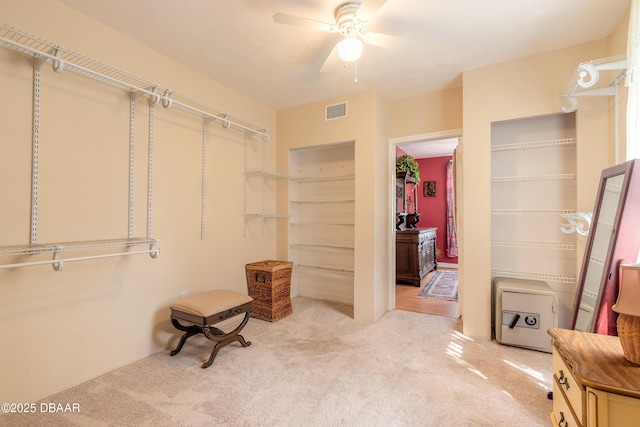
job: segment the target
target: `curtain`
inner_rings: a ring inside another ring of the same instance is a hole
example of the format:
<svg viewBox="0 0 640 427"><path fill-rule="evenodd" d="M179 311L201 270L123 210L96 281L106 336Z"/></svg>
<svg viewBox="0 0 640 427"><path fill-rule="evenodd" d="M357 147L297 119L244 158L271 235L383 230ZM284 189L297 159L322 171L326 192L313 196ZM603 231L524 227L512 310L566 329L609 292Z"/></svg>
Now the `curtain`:
<svg viewBox="0 0 640 427"><path fill-rule="evenodd" d="M455 198L454 190L453 167L453 161L450 160L447 165L446 182L446 200L447 206L446 229L447 244L446 247L447 257L453 258L458 256L458 251L455 218L455 206L454 202Z"/></svg>
<svg viewBox="0 0 640 427"><path fill-rule="evenodd" d="M639 82L640 78L638 65L640 61L640 0L632 0L630 12L627 47L627 66L626 85L628 89L626 136L626 144L627 148L626 155L627 160L640 158L640 110L639 106L640 102L640 93Z"/></svg>

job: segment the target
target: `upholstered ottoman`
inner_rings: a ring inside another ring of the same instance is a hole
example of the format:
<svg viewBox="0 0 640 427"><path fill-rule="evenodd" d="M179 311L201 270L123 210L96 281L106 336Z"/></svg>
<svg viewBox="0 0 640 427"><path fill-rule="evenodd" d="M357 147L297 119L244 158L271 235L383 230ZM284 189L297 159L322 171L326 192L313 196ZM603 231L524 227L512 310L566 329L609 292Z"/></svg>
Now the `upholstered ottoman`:
<svg viewBox="0 0 640 427"><path fill-rule="evenodd" d="M239 334L248 322L253 299L249 296L238 292L227 290L214 290L206 292L194 294L174 302L170 305L171 313L171 322L178 330L185 331L175 350L171 351L170 355L173 356L179 353L188 338L201 333L210 340L216 342L209 358L202 366L203 369L209 367L213 362L219 350L230 343L237 341L244 347L250 346L251 342L247 341ZM233 331L226 333L211 325L244 313L244 317L241 323Z"/></svg>

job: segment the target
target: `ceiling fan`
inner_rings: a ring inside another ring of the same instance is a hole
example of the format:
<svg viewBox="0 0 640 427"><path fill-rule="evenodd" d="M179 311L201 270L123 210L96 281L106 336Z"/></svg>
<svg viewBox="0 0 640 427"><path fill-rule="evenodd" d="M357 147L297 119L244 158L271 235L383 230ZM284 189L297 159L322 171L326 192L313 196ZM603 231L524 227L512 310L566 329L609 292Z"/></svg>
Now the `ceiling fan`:
<svg viewBox="0 0 640 427"><path fill-rule="evenodd" d="M342 35L343 39L337 43L324 62L321 71L326 72L333 68L341 60L347 62L355 61L360 58L364 48L363 43L388 48L394 48L401 42L406 40L393 36L380 33L364 32L364 28L374 14L384 5L387 0L366 0L362 1L349 1L338 6L335 12L335 23L329 23L312 19L280 13L274 15L273 20L277 23L305 27Z"/></svg>

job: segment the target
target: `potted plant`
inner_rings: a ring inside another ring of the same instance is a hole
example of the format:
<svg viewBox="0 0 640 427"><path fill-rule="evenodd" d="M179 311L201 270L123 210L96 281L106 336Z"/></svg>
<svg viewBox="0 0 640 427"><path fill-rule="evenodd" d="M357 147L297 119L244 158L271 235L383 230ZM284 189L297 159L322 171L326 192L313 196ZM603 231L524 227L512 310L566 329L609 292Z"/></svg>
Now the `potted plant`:
<svg viewBox="0 0 640 427"><path fill-rule="evenodd" d="M417 186L420 182L420 173L418 164L412 156L408 155L404 155L396 158L396 172L406 172L412 175L415 180Z"/></svg>

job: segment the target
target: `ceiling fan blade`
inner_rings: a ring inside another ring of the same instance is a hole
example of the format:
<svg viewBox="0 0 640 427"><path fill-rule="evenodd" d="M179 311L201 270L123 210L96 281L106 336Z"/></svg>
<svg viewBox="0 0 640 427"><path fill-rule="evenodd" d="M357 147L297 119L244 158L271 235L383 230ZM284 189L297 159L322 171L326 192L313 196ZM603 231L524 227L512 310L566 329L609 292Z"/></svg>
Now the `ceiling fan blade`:
<svg viewBox="0 0 640 427"><path fill-rule="evenodd" d="M297 26L330 32L334 31L334 25L324 22L292 15L278 13L273 16L274 22L282 24Z"/></svg>
<svg viewBox="0 0 640 427"><path fill-rule="evenodd" d="M337 68L341 62L341 60L338 54L337 47L335 45L326 58L323 64L320 69L320 72L325 73L330 72Z"/></svg>
<svg viewBox="0 0 640 427"><path fill-rule="evenodd" d="M363 39L365 43L376 46L388 49L401 49L410 47L416 41L412 40L403 38L389 35L381 33L372 32L368 32L363 35Z"/></svg>
<svg viewBox="0 0 640 427"><path fill-rule="evenodd" d="M367 23L379 9L385 4L387 0L364 0L360 5L355 15L359 19Z"/></svg>

